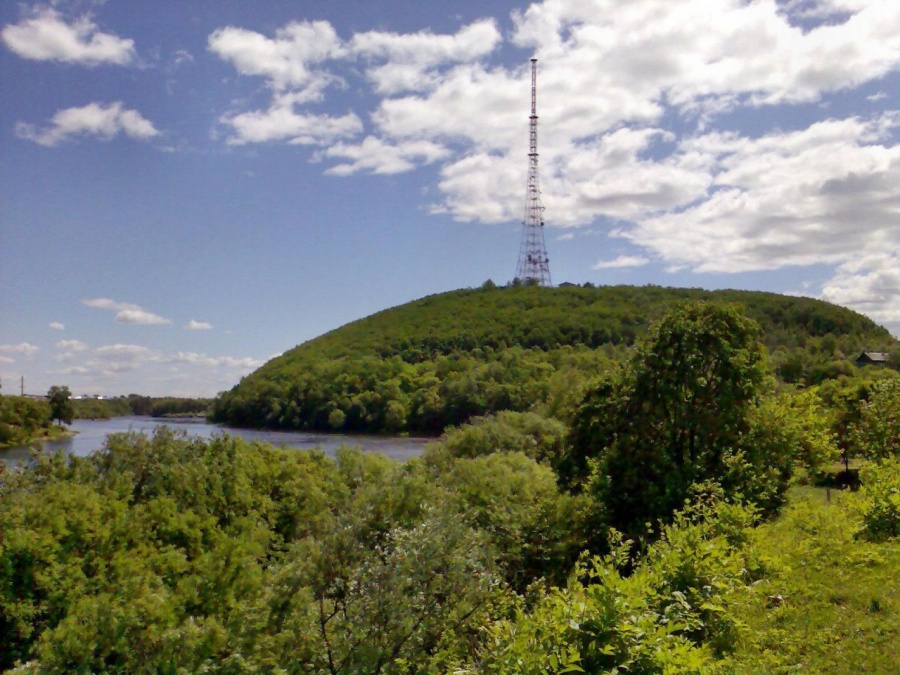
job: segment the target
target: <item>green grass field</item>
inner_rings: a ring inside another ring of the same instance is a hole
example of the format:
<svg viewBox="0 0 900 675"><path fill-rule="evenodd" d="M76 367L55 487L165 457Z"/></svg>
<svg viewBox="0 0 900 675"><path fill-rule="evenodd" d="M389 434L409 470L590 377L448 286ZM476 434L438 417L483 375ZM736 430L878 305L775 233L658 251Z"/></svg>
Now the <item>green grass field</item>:
<svg viewBox="0 0 900 675"><path fill-rule="evenodd" d="M798 487L792 491L790 505L778 520L758 529L758 547L771 566L769 578L756 584L745 597L737 599L737 613L745 625L740 645L724 670L736 673L900 673L900 541L875 544L854 538L858 526L847 512L851 494L822 488Z"/></svg>

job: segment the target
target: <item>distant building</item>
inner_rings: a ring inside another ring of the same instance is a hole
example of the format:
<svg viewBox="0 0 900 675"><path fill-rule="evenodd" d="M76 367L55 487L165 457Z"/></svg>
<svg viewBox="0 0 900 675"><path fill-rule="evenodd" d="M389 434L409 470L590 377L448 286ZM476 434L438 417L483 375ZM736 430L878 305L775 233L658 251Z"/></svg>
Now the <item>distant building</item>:
<svg viewBox="0 0 900 675"><path fill-rule="evenodd" d="M891 360L887 352L862 352L857 358L855 362L857 366L880 365L885 365Z"/></svg>

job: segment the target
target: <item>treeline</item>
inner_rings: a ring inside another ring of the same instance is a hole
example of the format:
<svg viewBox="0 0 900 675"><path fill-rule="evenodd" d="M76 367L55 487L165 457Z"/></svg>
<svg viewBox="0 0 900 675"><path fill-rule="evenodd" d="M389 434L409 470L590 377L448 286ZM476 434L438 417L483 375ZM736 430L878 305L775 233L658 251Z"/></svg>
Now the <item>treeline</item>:
<svg viewBox="0 0 900 675"><path fill-rule="evenodd" d="M685 300L737 303L762 327L762 340L772 356L768 367L785 382L810 385L856 372L853 361L862 349L892 351L899 358L897 341L866 317L823 301L758 292L663 288L659 287L543 288L521 286L500 288L490 286L432 296L361 319L299 346L269 362L216 399L210 414L215 421L242 427L381 432L409 431L435 433L476 416L503 410L558 409L562 398L585 387L594 375L625 361L638 337L644 335L649 324Z"/></svg>
<svg viewBox="0 0 900 675"><path fill-rule="evenodd" d="M900 635L891 584L859 588L870 621L842 631L792 635L784 628L816 592L811 580L784 580L835 555L815 533L847 529L840 562L855 579L900 571L900 505L900 378L888 371L823 392L777 387L768 375L759 326L734 309L696 303L668 312L617 370L606 373L566 406L562 418L506 411L448 430L419 457L402 464L344 447L333 461L318 452L286 451L225 436L199 441L164 429L151 438L135 434L114 435L90 457L45 456L0 480L0 666L19 673L74 672L534 673L601 672L680 673L719 672L787 672L801 663L811 672L837 672L822 666L840 643L840 663L857 672L889 672ZM823 474L843 450L867 461L859 494L830 515L790 511L787 556L802 542L796 563L785 566L758 525L782 511L792 480ZM856 596L822 602L855 613Z"/></svg>
<svg viewBox="0 0 900 675"><path fill-rule="evenodd" d="M0 448L11 445L25 444L37 438L46 438L54 433L50 405L44 400L34 399L26 397L0 395Z"/></svg>
<svg viewBox="0 0 900 675"><path fill-rule="evenodd" d="M186 398L182 397L152 397L130 394L131 395L106 398L89 398L72 399L75 419L108 419L113 417L130 416L134 415L160 417L185 416L205 416L212 403L211 399Z"/></svg>

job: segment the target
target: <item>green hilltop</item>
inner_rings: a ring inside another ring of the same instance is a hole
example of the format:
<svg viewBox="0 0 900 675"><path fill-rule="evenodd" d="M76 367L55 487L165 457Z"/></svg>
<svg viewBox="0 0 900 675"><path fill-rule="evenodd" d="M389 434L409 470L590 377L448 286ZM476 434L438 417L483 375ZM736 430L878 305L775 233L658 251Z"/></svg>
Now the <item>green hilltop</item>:
<svg viewBox="0 0 900 675"><path fill-rule="evenodd" d="M539 408L552 415L573 402L589 379L621 362L649 325L672 307L687 301L739 304L762 328L772 370L784 381L810 385L854 371L853 361L861 350L896 351L897 343L887 330L857 312L819 300L752 291L623 286L542 288L534 286L496 286L488 281L483 287L433 295L362 318L304 343L269 361L215 401L213 420L243 427L371 432L436 432L476 416L504 409L521 411Z"/></svg>

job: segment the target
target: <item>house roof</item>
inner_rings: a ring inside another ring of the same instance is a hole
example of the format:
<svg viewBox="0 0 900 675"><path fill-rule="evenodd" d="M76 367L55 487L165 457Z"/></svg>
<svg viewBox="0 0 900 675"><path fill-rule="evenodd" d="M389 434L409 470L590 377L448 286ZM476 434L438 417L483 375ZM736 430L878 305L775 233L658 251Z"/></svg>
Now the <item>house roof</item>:
<svg viewBox="0 0 900 675"><path fill-rule="evenodd" d="M885 362L889 360L889 355L885 352L862 352L856 360L866 360L876 362Z"/></svg>

